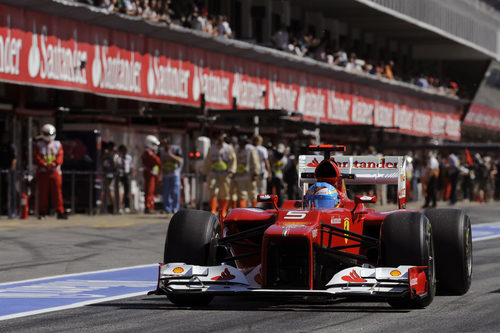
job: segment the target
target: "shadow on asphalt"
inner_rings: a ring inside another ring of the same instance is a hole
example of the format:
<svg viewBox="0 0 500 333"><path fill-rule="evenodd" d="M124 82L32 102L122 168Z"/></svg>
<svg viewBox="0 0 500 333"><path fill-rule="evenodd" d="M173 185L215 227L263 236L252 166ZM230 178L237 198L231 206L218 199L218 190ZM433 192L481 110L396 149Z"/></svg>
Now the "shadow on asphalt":
<svg viewBox="0 0 500 333"><path fill-rule="evenodd" d="M348 312L371 313L408 313L410 310L391 308L388 304L380 303L352 303L352 301L338 300L320 300L316 299L312 300L297 298L276 300L276 298L270 299L260 297L258 298L249 297L245 298L223 297L216 297L209 306L197 307L185 307L177 306L171 303L164 297L154 297L152 298L144 298L139 302L135 299L129 301L125 300L122 302L108 302L93 304L87 306L94 307L113 307L118 309L131 310L169 310L212 311L265 311L288 312Z"/></svg>

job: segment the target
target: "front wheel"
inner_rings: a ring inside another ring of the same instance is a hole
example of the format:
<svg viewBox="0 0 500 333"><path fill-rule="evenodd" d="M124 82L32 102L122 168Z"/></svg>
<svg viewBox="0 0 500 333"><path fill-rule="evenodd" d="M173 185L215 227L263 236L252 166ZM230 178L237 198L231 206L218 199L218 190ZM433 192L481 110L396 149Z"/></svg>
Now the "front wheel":
<svg viewBox="0 0 500 333"><path fill-rule="evenodd" d="M220 236L220 225L216 216L209 212L198 210L181 210L173 216L170 222L166 237L164 253L164 263L180 262L188 264L206 266L215 265L216 257L215 247L217 243L216 241ZM166 296L172 303L182 306L201 306L208 305L214 297L212 295L198 294L170 294Z"/></svg>
<svg viewBox="0 0 500 333"><path fill-rule="evenodd" d="M439 294L458 295L464 295L469 289L471 284L472 274L472 246L471 225L469 216L462 210L458 209L430 209L424 212L432 224L435 246L436 269L437 283L437 291Z"/></svg>
<svg viewBox="0 0 500 333"><path fill-rule="evenodd" d="M400 212L387 216L382 224L381 237L380 257L382 265L388 267L396 267L400 265L427 266L426 273L427 285L427 295L421 298L394 300L388 301L391 306L399 308L420 308L428 306L433 300L435 293L435 273L434 250L431 223L423 214L414 212Z"/></svg>

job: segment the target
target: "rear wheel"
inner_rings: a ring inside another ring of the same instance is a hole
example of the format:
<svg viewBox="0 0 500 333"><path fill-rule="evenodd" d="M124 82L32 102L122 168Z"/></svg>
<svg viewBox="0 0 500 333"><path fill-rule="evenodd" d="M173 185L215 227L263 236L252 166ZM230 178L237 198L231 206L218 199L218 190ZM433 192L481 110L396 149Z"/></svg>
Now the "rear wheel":
<svg viewBox="0 0 500 333"><path fill-rule="evenodd" d="M470 219L464 211L459 209L428 209L425 213L432 225L435 247L436 276L437 280L437 290L438 294L459 295L465 294L469 289L471 284L472 270L472 244Z"/></svg>
<svg viewBox="0 0 500 333"><path fill-rule="evenodd" d="M196 265L207 266L214 265L216 256L215 252L216 241L220 236L220 225L216 216L209 212L198 210L181 210L173 216L170 222L166 238L164 254L164 263L179 262ZM166 296L173 304L184 306L203 306L209 304L214 297L210 295L200 294L171 294Z"/></svg>
<svg viewBox="0 0 500 333"><path fill-rule="evenodd" d="M425 271L428 284L427 295L421 298L394 300L389 301L390 306L401 308L420 308L429 305L433 300L435 293L435 275L434 252L431 225L429 221L423 214L414 212L401 212L387 216L382 224L381 239L382 237L380 258L382 266L395 267L402 265L425 266L429 267Z"/></svg>

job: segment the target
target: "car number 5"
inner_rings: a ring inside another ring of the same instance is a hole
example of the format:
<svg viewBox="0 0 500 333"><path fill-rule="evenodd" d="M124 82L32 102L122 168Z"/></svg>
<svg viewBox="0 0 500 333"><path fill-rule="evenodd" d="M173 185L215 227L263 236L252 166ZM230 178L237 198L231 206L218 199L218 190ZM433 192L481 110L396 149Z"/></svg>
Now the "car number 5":
<svg viewBox="0 0 500 333"><path fill-rule="evenodd" d="M303 219L307 216L307 212L301 211L288 211L284 218L285 219Z"/></svg>

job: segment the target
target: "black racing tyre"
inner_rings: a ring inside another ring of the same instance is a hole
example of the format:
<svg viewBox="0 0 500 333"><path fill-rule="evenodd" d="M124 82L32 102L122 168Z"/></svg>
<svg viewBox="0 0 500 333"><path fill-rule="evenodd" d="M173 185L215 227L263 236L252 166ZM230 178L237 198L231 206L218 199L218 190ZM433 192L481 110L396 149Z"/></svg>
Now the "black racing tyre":
<svg viewBox="0 0 500 333"><path fill-rule="evenodd" d="M471 284L472 274L472 246L471 225L469 216L462 209L431 209L424 211L431 223L433 232L435 251L436 274L438 294L457 295L464 295L469 289Z"/></svg>
<svg viewBox="0 0 500 333"><path fill-rule="evenodd" d="M216 241L220 236L220 225L216 216L209 212L198 210L181 210L174 215L171 220L168 228L165 245L164 258L164 263L180 262L188 264L207 266L215 265L215 252ZM214 296L202 294L171 294L166 296L174 304L182 306L203 306L209 304Z"/></svg>
<svg viewBox="0 0 500 333"><path fill-rule="evenodd" d="M380 258L381 265L387 267L395 267L402 265L427 266L426 275L429 286L427 295L419 299L411 299L409 298L389 301L390 306L401 308L421 308L430 304L434 298L435 292L435 269L432 230L431 224L424 214L415 212L399 212L386 217L382 224L381 233Z"/></svg>

